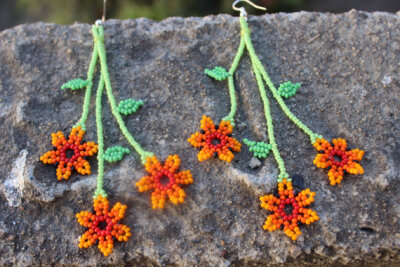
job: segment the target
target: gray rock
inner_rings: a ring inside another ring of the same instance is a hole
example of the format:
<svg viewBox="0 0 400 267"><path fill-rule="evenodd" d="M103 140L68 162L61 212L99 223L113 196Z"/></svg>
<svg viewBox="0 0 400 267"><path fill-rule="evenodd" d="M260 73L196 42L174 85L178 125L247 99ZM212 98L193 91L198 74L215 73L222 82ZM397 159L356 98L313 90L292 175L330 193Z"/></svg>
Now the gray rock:
<svg viewBox="0 0 400 267"><path fill-rule="evenodd" d="M25 182L24 180L25 176L24 174L26 158L28 153L27 150L22 150L19 155L19 156L15 161L14 165L9 176L3 183L3 191L6 198L10 207L16 207L21 205L21 200L23 191L25 186Z"/></svg>
<svg viewBox="0 0 400 267"><path fill-rule="evenodd" d="M255 169L261 166L261 163L259 159L255 157L252 157L249 163L249 166L251 169Z"/></svg>
<svg viewBox="0 0 400 267"><path fill-rule="evenodd" d="M207 114L217 122L229 112L229 100L226 82L214 82L203 73L204 68L218 66L229 67L237 48L240 34L238 19L227 15L211 16L203 18L172 18L159 22L143 19L120 21L111 19L105 23L107 54L112 82L118 101L129 97L145 100L145 105L136 113L126 118L128 128L142 145L162 159L173 153L180 154L182 169L192 169L195 183L184 188L187 195L185 203L178 206L168 204L162 212L151 210L149 193L138 193L134 183L146 174L134 152L118 164L106 164L105 185L112 205L118 201L129 205L123 222L132 228L133 236L128 242L116 243L112 254L105 259L95 246L85 250L77 249L78 237L86 230L75 221L75 214L82 210L91 210L91 200L95 184L97 166L94 158L90 160L93 170L93 175L83 177L74 173L68 181L58 182L55 177L55 167L39 162L39 156L52 148L50 134L60 130L67 134L80 115L84 91L60 91L60 85L73 78L84 78L92 49L91 25L77 24L68 26L40 23L20 26L0 32L0 180L0 265L123 265L207 265L215 266L272 265L282 263L313 265L332 264L379 265L400 263L400 184L399 180L400 144L400 96L399 92L400 18L395 14L351 11L345 14L300 13L267 15L249 18L255 48L275 84L289 80L303 83L296 96L285 100L290 109L312 129L330 139L338 137L346 138L351 148L360 148L366 151L362 164L366 171L363 176L346 175L341 185L336 187L328 185L327 171L312 167L315 152L308 140L284 115L271 98L277 141L290 174L302 174L305 186L316 192L315 203L310 207L318 212L321 221L300 228L303 233L297 242L292 242L280 231L270 233L261 228L269 213L260 207L259 196L276 192L277 165L271 154L256 171L248 168L249 151L244 148L229 165L214 158L200 164L197 160L197 152L185 140L199 128L201 115ZM247 55L244 55L235 77L239 102L237 122L239 126L234 133L237 139L267 140L263 110ZM104 99L104 118L106 147L116 144L127 146ZM84 140L96 140L93 111Z"/></svg>

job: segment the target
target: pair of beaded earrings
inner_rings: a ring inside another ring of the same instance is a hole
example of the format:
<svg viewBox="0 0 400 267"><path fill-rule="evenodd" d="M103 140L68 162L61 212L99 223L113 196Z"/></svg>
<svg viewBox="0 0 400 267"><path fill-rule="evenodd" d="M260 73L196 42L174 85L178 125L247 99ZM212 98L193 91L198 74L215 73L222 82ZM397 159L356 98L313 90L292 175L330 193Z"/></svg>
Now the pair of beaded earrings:
<svg viewBox="0 0 400 267"><path fill-rule="evenodd" d="M87 228L86 232L79 238L79 248L87 248L98 242L98 248L106 257L112 252L115 241L127 241L131 235L130 228L120 222L124 217L127 206L118 202L110 209L107 195L103 185L105 161L114 162L121 160L125 154L131 153L129 149L121 146L114 146L105 150L102 119L102 100L104 88L113 114L125 139L139 155L144 166L149 175L143 177L135 184L140 192L151 191L151 201L153 209L163 209L167 199L176 204L184 202L185 193L181 186L193 183L193 177L189 170L179 171L180 161L178 155L170 155L162 165L152 152L144 150L127 129L122 115L129 115L134 113L145 103L141 100L128 99L120 101L118 105L112 90L107 64L104 40L104 30L100 20L92 27L93 39L93 51L86 79L74 79L62 85L62 89L78 90L86 88L81 118L72 129L68 139L60 131L51 135L54 148L39 158L43 163L57 165L56 175L58 180L68 180L74 170L83 175L91 175L91 168L87 158L97 153L98 168L97 185L93 198L94 213L87 211L82 211L76 215L79 224ZM283 99L294 95L300 85L287 82L282 84L277 91L253 49L245 8L236 8L238 0L233 3L233 8L240 11L241 38L238 51L228 72L219 66L211 70L206 69L204 73L219 81L228 79L229 92L231 101L231 111L217 127L208 116L203 116L201 123L201 131L192 135L188 140L194 146L200 149L198 156L199 162L216 155L222 160L229 162L235 157L232 151L240 153L241 143L231 136L234 125L234 118L237 107L233 76L246 47L249 54L264 107L269 143L243 140L256 157L265 158L271 149L281 171L277 179L279 196L267 195L260 198L262 207L273 212L265 222L264 229L271 231L283 228L285 234L295 240L301 233L298 224L309 224L319 219L316 212L305 208L314 201L315 192L306 189L295 195L293 188L292 181L287 172L275 140L271 113L268 99L264 85L264 81L286 115L310 137L311 142L317 150L323 152L317 155L313 163L322 168L330 168L328 175L332 185L340 184L345 171L354 174L363 174L363 169L356 161L361 161L364 152L357 149L346 151L347 145L344 139L332 139L333 146L319 135L313 132L298 119L286 106ZM95 101L95 114L97 133L97 145L93 142L82 143L89 111L95 68L98 61L100 62L100 74ZM284 209L288 205L292 206L292 214L287 214ZM164 177L169 181L165 184L161 181ZM249 1L243 0L259 8Z"/></svg>

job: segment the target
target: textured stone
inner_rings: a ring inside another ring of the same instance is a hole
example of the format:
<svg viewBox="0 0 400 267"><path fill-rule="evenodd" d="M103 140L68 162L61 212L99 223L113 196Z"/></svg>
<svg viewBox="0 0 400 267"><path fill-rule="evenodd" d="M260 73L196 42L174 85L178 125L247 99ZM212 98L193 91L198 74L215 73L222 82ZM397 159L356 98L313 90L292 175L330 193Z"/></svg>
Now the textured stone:
<svg viewBox="0 0 400 267"><path fill-rule="evenodd" d="M60 91L62 83L74 78L84 78L92 49L90 25L78 24L67 26L40 23L19 26L0 33L0 175L1 182L0 207L0 264L31 265L69 264L84 265L107 264L177 265L188 266L197 264L216 266L269 265L282 263L301 264L398 264L400 260L400 194L399 170L400 154L400 97L399 93L400 19L396 14L352 12L344 14L299 13L267 15L249 18L255 48L275 84L289 80L303 84L295 96L285 101L291 110L312 129L330 139L340 137L347 139L351 147L364 149L366 153L362 162L366 173L361 176L346 175L341 185L336 187L329 186L326 170L317 169L312 162L316 153L306 137L283 114L273 100L272 107L277 141L289 173L299 176L305 185L317 193L312 207L320 216L320 222L301 227L303 234L297 242L292 242L280 231L270 233L263 230L262 225L269 213L259 206L259 196L276 191L277 165L271 153L258 169L252 170L247 166L252 156L244 145L231 164L214 159L198 163L197 152L185 140L199 128L201 116L205 113L218 121L229 112L227 83L214 81L202 73L204 68L217 66L229 68L238 45L240 31L237 18L225 15L196 18L172 18L159 22L142 19L121 21L111 20L105 23L107 54L112 82L118 99L132 98L145 100L144 106L136 113L126 118L128 127L142 145L163 159L176 152L182 159L181 168L192 170L195 183L184 188L188 198L182 206L169 205L162 211L152 211L149 193L139 193L134 185L145 173L136 154L132 153L116 164L106 164L105 186L110 196L111 205L120 200L129 206L124 223L132 228L133 236L127 243L116 243L113 254L105 259L96 247L84 250L78 250L77 239L85 230L75 221L75 212L91 209L91 199L96 182L96 159L90 159L95 174L88 176L73 174L68 181L57 182L54 167L39 163L39 156L51 148L51 133L60 130L67 134L80 115L84 91ZM235 76L239 105L235 138L267 141L265 121L261 103L247 55L245 54ZM106 145L126 145L106 104L104 118ZM94 119L91 115L85 140L96 140Z"/></svg>
<svg viewBox="0 0 400 267"><path fill-rule="evenodd" d="M252 157L249 163L250 170L251 169L255 169L261 166L261 163L259 159L255 157Z"/></svg>

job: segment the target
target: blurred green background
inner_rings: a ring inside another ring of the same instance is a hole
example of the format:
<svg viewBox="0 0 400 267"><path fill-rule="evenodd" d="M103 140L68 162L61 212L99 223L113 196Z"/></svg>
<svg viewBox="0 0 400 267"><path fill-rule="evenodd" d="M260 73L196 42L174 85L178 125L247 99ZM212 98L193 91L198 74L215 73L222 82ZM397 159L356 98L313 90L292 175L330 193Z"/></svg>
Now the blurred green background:
<svg viewBox="0 0 400 267"><path fill-rule="evenodd" d="M70 24L76 21L82 22L91 23L102 16L102 12L103 0L0 0L0 30L23 23L39 21L53 22L61 24ZM222 13L234 14L231 7L233 0L107 0L107 18L115 18L122 19L142 17L159 20L172 16L201 16ZM373 11L377 10L382 11L396 12L400 10L400 0L254 0L254 3L267 7L269 13L282 12L290 12L302 10L329 12L344 12L353 8L368 11ZM247 10L253 14L261 14L245 4L241 5L245 5Z"/></svg>

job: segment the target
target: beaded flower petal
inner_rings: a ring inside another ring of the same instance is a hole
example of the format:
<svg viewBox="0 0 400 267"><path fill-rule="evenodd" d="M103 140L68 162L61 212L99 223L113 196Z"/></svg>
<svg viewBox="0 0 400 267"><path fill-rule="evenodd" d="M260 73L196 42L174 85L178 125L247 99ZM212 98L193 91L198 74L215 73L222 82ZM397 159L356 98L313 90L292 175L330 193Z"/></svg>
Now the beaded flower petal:
<svg viewBox="0 0 400 267"><path fill-rule="evenodd" d="M310 189L306 189L295 195L291 182L284 179L278 185L278 190L279 198L271 194L260 197L261 207L273 212L275 212L272 215L268 216L263 227L265 230L274 231L282 228L286 235L295 240L302 234L298 225L299 224L309 224L319 220L319 218L316 212L310 209L303 208L314 202L315 193L310 191Z"/></svg>
<svg viewBox="0 0 400 267"><path fill-rule="evenodd" d="M62 132L52 133L52 144L56 149L49 151L39 158L44 164L58 164L57 170L56 172L58 180L69 179L73 168L77 170L77 172L83 175L90 174L91 172L91 167L85 157L92 156L97 153L98 147L94 142L88 142L81 144L85 131L79 126L72 128L69 139L66 139Z"/></svg>
<svg viewBox="0 0 400 267"><path fill-rule="evenodd" d="M346 151L347 147L347 143L345 139L338 138L332 140L333 147L327 140L323 139L317 139L313 145L317 150L322 152L321 154L317 154L313 162L317 167L322 168L326 168L330 167L328 174L331 185L336 185L341 183L345 171L351 174L363 174L364 170L360 164L353 161L361 161L364 155L364 151L357 149Z"/></svg>
<svg viewBox="0 0 400 267"><path fill-rule="evenodd" d="M100 195L94 199L93 205L95 213L93 213L86 211L82 211L76 215L79 224L85 227L89 228L79 239L79 248L87 248L94 244L97 240L99 249L106 257L112 252L114 244L114 240L123 241L127 241L131 235L130 228L125 225L119 223L120 220L124 218L125 212L128 206L123 205L119 202L115 204L113 208L109 211L109 204L108 199Z"/></svg>
<svg viewBox="0 0 400 267"><path fill-rule="evenodd" d="M201 121L201 127L202 131L197 132L190 137L188 141L191 145L199 149L198 160L201 161L207 160L213 156L218 156L222 160L229 162L235 157L231 151L240 152L241 148L241 143L231 136L232 130L233 132L233 127L229 121L221 121L220 126L215 126L212 120L208 117L204 115Z"/></svg>
<svg viewBox="0 0 400 267"><path fill-rule="evenodd" d="M136 183L139 191L142 192L152 190L151 199L153 209L163 209L168 195L169 200L174 204L183 203L186 195L183 189L178 185L187 185L193 183L192 175L190 171L186 170L178 172L180 161L178 155L169 155L163 166L155 156L148 157L145 164L145 169L150 175L144 177Z"/></svg>

